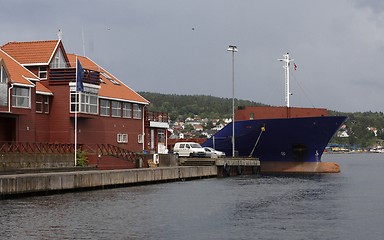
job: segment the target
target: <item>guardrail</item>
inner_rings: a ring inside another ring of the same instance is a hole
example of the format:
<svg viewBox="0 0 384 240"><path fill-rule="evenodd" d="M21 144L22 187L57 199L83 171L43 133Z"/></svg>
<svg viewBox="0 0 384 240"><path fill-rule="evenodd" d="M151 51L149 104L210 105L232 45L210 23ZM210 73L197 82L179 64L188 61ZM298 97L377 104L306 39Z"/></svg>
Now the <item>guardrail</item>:
<svg viewBox="0 0 384 240"><path fill-rule="evenodd" d="M126 160L130 161L134 161L140 157L139 155L133 152L126 149L121 148L117 146L110 144L97 144L97 149L96 153L99 154L103 155L112 156Z"/></svg>
<svg viewBox="0 0 384 240"><path fill-rule="evenodd" d="M41 154L48 154L57 153L61 154L74 153L74 144L64 143L40 143L20 142L0 142L0 153L6 154L15 153ZM78 144L77 148L81 150L84 146L82 144Z"/></svg>

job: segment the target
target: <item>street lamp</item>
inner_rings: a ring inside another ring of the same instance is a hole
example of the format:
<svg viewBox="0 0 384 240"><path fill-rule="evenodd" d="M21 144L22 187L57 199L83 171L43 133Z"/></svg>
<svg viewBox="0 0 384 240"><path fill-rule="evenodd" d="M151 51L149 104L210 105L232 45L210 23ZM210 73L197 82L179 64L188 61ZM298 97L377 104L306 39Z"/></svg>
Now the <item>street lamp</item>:
<svg viewBox="0 0 384 240"><path fill-rule="evenodd" d="M234 53L238 51L237 48L237 46L233 45L229 45L228 49L226 50L232 52L232 157L235 157L235 128L234 123L235 125L235 120L234 99L234 86L235 88L234 81Z"/></svg>

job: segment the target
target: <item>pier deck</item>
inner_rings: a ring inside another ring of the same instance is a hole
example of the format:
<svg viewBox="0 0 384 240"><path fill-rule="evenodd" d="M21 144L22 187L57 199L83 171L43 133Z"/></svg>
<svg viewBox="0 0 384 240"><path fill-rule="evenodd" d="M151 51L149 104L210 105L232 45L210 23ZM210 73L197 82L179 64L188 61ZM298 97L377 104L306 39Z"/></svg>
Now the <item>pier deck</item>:
<svg viewBox="0 0 384 240"><path fill-rule="evenodd" d="M180 166L168 167L159 167L111 170L95 170L56 172L43 172L0 175L0 199L15 196L20 196L38 194L57 193L62 192L104 188L116 186L124 186L171 181L180 181L199 178L233 176L247 174L254 174L260 172L260 163L258 159L230 158L221 158L217 159L207 158L179 158Z"/></svg>

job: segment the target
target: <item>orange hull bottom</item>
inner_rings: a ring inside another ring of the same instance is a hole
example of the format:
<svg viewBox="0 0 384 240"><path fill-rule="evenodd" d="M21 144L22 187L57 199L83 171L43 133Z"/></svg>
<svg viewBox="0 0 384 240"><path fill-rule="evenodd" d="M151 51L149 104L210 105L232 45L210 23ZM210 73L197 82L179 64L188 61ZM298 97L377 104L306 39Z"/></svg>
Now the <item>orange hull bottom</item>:
<svg viewBox="0 0 384 240"><path fill-rule="evenodd" d="M340 173L340 167L337 163L331 162L260 162L261 173Z"/></svg>

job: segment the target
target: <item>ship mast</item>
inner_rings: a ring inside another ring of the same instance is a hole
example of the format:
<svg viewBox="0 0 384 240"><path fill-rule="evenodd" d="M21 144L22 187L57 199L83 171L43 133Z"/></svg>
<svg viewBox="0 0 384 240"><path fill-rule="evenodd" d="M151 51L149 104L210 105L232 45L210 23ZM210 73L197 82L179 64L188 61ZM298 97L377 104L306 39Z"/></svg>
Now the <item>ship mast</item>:
<svg viewBox="0 0 384 240"><path fill-rule="evenodd" d="M288 53L284 55L283 54L283 59L277 59L284 62L284 66L283 67L285 70L285 100L287 108L291 107L290 106L290 95L292 95L292 93L290 91L290 84L289 75L290 77L289 70L290 62L293 62L294 60L289 58L289 53Z"/></svg>

